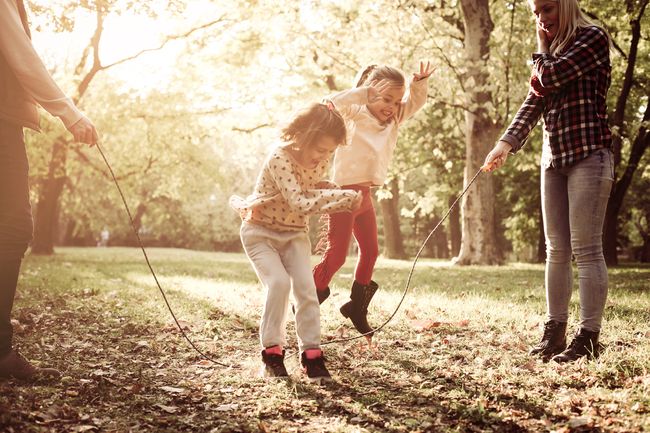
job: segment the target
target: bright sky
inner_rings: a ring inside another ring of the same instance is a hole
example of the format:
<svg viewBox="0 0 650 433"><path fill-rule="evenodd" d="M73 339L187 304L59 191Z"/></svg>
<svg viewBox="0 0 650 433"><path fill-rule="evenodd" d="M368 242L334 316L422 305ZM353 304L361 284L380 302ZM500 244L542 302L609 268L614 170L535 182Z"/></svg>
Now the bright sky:
<svg viewBox="0 0 650 433"><path fill-rule="evenodd" d="M213 3L203 0L191 1L182 18L165 18L154 20L146 16L126 13L120 16L111 16L105 22L100 47L100 56L103 66L133 55L145 49L158 47L165 36L183 33L193 26L212 20L220 15ZM75 30L70 33L56 33L49 31L33 31L33 43L50 69L65 65L66 72L70 71L78 62L82 51L88 44L96 25L95 16L86 12L80 11L75 18ZM130 87L143 89L152 88L169 79L174 71L177 58L183 43L172 41L161 50L145 54L138 58L106 71L119 79L125 81ZM47 19L47 17L38 17L31 15L32 27L37 23ZM63 75L62 71L54 71L58 76Z"/></svg>

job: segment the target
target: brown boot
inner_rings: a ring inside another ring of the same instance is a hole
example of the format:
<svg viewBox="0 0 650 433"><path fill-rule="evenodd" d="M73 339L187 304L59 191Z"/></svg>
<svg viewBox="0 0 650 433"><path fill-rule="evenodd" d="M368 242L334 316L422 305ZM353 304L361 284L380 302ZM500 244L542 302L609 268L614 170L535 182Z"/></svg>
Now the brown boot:
<svg viewBox="0 0 650 433"><path fill-rule="evenodd" d="M378 288L378 284L372 281L367 285L363 285L355 281L352 287L350 296L351 300L341 306L340 311L344 317L349 318L359 333L365 334L369 337L374 335L370 332L374 329L368 324L367 317L368 307L371 300Z"/></svg>
<svg viewBox="0 0 650 433"><path fill-rule="evenodd" d="M9 353L0 359L0 378L14 378L19 380L32 382L39 381L55 381L60 379L61 374L58 370L50 368L39 368L34 366L15 350L11 350Z"/></svg>
<svg viewBox="0 0 650 433"><path fill-rule="evenodd" d="M564 363L576 361L578 359L584 357L591 360L599 357L601 346L599 342L599 331L589 331L583 328L580 328L574 337L568 348L561 353L553 357L552 360L558 363Z"/></svg>
<svg viewBox="0 0 650 433"><path fill-rule="evenodd" d="M562 352L566 347L566 332L567 322L558 322L553 320L549 320L544 325L544 331L541 341L530 350L529 354L541 356L544 362L548 362L553 356Z"/></svg>

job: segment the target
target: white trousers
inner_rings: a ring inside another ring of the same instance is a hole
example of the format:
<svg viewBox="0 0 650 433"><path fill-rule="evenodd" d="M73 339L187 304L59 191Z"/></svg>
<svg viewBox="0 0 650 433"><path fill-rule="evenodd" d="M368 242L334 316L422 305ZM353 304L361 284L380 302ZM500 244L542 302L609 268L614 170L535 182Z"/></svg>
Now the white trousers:
<svg viewBox="0 0 650 433"><path fill-rule="evenodd" d="M290 292L292 288L296 304L296 330L300 350L320 348L320 309L310 263L311 247L307 232L280 232L257 225L244 222L241 227L240 235L243 246L259 279L266 291L266 299L260 325L260 341L263 348L279 345L286 346L286 323Z"/></svg>

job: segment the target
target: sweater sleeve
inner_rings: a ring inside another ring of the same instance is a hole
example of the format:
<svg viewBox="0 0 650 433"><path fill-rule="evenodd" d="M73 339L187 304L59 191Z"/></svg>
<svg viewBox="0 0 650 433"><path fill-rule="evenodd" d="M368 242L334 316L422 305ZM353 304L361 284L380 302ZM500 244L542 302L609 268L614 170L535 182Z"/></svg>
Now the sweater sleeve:
<svg viewBox="0 0 650 433"><path fill-rule="evenodd" d="M329 213L350 210L353 202L358 193L352 190L326 189L303 189L295 175L290 161L276 154L268 162L268 173L273 179L279 190L280 194L284 197L288 204L293 210L306 214Z"/></svg>
<svg viewBox="0 0 650 433"><path fill-rule="evenodd" d="M515 153L523 147L530 133L538 122L542 114L544 107L544 97L536 95L534 89L531 87L525 100L517 112L512 122L500 140L508 142L512 146L511 153Z"/></svg>
<svg viewBox="0 0 650 433"><path fill-rule="evenodd" d="M409 92L407 98L401 105L398 115L398 124L400 124L412 117L417 111L423 107L426 101L428 93L428 78L417 81L412 81L409 87Z"/></svg>
<svg viewBox="0 0 650 433"><path fill-rule="evenodd" d="M31 42L23 27L15 1L11 0L0 0L0 51L23 88L35 101L51 114L60 118L67 128L81 119L83 115L76 107L70 98L65 95L53 80Z"/></svg>
<svg viewBox="0 0 650 433"><path fill-rule="evenodd" d="M548 88L558 88L576 79L599 66L608 62L609 56L609 39L605 31L598 27L593 26L582 29L576 37L574 42L562 55L555 57L548 53L540 54L533 54L534 72L543 87Z"/></svg>
<svg viewBox="0 0 650 433"><path fill-rule="evenodd" d="M331 100L336 108L343 117L348 118L358 111L360 106L362 106L368 103L368 89L365 87L359 87L342 91L338 93L329 96L327 99Z"/></svg>

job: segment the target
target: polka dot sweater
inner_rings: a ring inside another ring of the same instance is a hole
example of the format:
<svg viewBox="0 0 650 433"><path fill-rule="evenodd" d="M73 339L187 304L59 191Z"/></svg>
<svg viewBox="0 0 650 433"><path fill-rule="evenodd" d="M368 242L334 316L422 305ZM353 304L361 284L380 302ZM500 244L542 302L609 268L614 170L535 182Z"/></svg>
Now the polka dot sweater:
<svg viewBox="0 0 650 433"><path fill-rule="evenodd" d="M314 169L305 168L297 162L285 147L277 147L266 160L257 180L253 194L244 199L238 196L232 196L229 201L232 208L240 212L242 220L280 231L307 231L309 216L313 214L338 212L351 210L352 204L358 193L352 190L340 190L334 183L323 180L330 161L323 161Z"/></svg>

